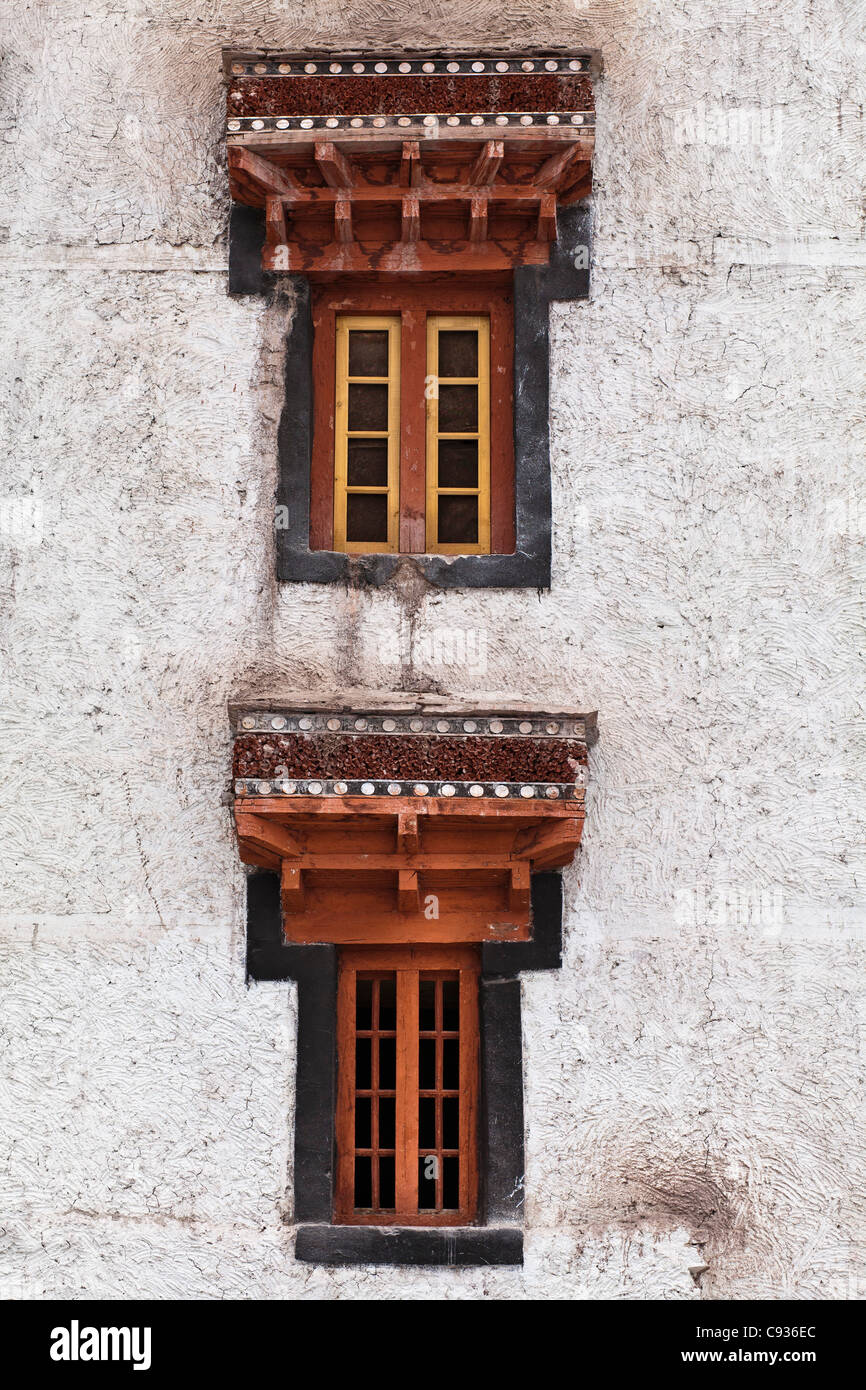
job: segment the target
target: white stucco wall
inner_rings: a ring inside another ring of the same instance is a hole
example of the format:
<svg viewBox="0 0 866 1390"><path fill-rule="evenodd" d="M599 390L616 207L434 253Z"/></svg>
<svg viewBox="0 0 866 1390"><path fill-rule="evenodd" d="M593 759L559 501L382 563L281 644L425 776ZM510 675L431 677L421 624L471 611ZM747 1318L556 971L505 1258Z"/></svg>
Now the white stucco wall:
<svg viewBox="0 0 866 1390"><path fill-rule="evenodd" d="M863 543L866 530L863 391L866 255L861 188L866 7L861 0L672 0L411 6L226 0L5 4L2 116L2 444L0 599L2 1015L0 1293L22 1296L668 1298L862 1297L866 1291L863 1161L864 770ZM555 572L551 593L361 593L274 584L271 532L281 353L288 308L226 298L221 46L507 44L517 49L572 42L601 48L592 301L552 309ZM223 796L230 752L226 700L286 688L325 692L349 684L518 697L600 710L583 851L567 874L566 968L523 980L528 1203L524 1270L321 1270L293 1263L290 1172L295 999L290 985L244 985L242 879ZM35 499L31 534L8 500Z"/></svg>

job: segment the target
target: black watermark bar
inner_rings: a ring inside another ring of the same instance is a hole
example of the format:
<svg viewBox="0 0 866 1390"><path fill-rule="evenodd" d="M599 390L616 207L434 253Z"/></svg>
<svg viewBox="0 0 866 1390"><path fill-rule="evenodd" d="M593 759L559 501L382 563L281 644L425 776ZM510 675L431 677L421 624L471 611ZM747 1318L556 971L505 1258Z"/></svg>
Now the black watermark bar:
<svg viewBox="0 0 866 1390"><path fill-rule="evenodd" d="M493 1300L477 1296L457 1297L443 1287L443 1299L378 1302L374 1280L360 1280L356 1296L344 1288L337 1300L308 1295L299 1300L191 1301L6 1301L0 1307L4 1345L12 1349L25 1378L34 1373L51 1380L131 1378L133 1383L173 1384L188 1375L217 1374L224 1380L242 1374L245 1380L272 1371L289 1379L325 1349L319 1333L328 1331L328 1376L332 1379L340 1358L338 1329L393 1340L394 1330L436 1326L438 1338L448 1335L449 1323L464 1336L470 1332L488 1361L506 1353L514 1338L514 1301L533 1302L533 1298ZM863 1316L858 1302L808 1301L590 1301L540 1300L524 1330L537 1350L539 1331L544 1338L562 1333L564 1304L573 1343L575 1377L600 1360L608 1374L681 1372L697 1380L713 1369L769 1375L793 1367L825 1379L857 1363ZM430 1303L447 1300L447 1307L430 1308Z"/></svg>

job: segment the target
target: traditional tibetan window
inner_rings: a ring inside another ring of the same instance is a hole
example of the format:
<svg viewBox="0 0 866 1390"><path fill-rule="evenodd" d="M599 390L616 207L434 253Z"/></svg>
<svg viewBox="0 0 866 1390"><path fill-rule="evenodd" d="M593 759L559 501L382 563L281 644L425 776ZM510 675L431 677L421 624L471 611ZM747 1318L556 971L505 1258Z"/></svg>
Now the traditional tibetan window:
<svg viewBox="0 0 866 1390"><path fill-rule="evenodd" d="M338 1161L334 1219L351 1224L423 1225L462 1225L474 1222L477 1214L477 1096L479 1081L478 984L480 958L477 949L411 948L400 950L373 948L342 951L339 966L337 1017L338 1063L336 1134Z"/></svg>
<svg viewBox="0 0 866 1390"><path fill-rule="evenodd" d="M313 377L316 384L311 484L311 546L350 553L507 554L514 551L514 460L512 423L513 375L513 295L507 290L412 285L402 288L372 286L346 291L325 287L313 295Z"/></svg>
<svg viewBox="0 0 866 1390"><path fill-rule="evenodd" d="M254 53L226 53L228 166L233 205L230 233L230 291L265 292L282 276L292 277L295 310L286 363L286 408L281 426L276 541L278 576L285 581L387 584L403 556L439 587L550 585L552 532L548 431L548 302L583 297L588 294L591 165L594 141L593 78L599 65L592 53L366 55Z"/></svg>
<svg viewBox="0 0 866 1390"><path fill-rule="evenodd" d="M402 707L361 711L298 706L246 708L235 713L234 814L241 859L256 871L249 880L248 965L253 979L297 979L299 1019L295 1168L296 1257L318 1262L519 1263L522 1257L523 1126L519 972L559 965L561 920L558 868L570 862L582 838L587 747L594 737L594 715L516 709L450 711L404 701Z"/></svg>

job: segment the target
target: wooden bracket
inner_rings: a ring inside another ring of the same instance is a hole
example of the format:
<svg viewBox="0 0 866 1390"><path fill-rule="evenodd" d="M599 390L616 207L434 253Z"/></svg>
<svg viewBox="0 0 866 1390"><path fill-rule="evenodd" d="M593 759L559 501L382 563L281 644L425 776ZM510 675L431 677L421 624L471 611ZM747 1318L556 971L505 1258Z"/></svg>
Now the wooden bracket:
<svg viewBox="0 0 866 1390"><path fill-rule="evenodd" d="M284 858L297 858L302 856L303 848L298 840L283 826L269 819L242 811L236 811L235 817L238 837L249 845Z"/></svg>
<svg viewBox="0 0 866 1390"><path fill-rule="evenodd" d="M331 141L316 141L315 146L314 157L317 165L328 186L336 188L349 188L355 186L359 181L357 170L350 160Z"/></svg>
<svg viewBox="0 0 866 1390"><path fill-rule="evenodd" d="M399 870L398 875L398 909L404 913L417 913L420 908L419 883L417 870Z"/></svg>
<svg viewBox="0 0 866 1390"><path fill-rule="evenodd" d="M475 185L492 184L504 157L504 142L493 140L486 142L471 169L469 176L469 183Z"/></svg>
<svg viewBox="0 0 866 1390"><path fill-rule="evenodd" d="M401 209L401 238L403 242L416 242L420 240L420 216L419 201L417 195L403 195Z"/></svg>
<svg viewBox="0 0 866 1390"><path fill-rule="evenodd" d="M528 913L530 904L530 866L526 861L513 864L511 869L508 892L509 910L520 915Z"/></svg>
<svg viewBox="0 0 866 1390"><path fill-rule="evenodd" d="M399 183L401 187L408 187L415 186L420 182L421 174L421 166L420 143L416 141L403 141L402 146L399 174Z"/></svg>
<svg viewBox="0 0 866 1390"><path fill-rule="evenodd" d="M399 849L407 853L416 853L419 848L419 832L417 815L409 812L402 812L398 814L397 831L398 845Z"/></svg>
<svg viewBox="0 0 866 1390"><path fill-rule="evenodd" d="M539 241L551 243L556 240L556 196L551 193L546 193L541 196L539 207L537 236Z"/></svg>
<svg viewBox="0 0 866 1390"><path fill-rule="evenodd" d="M283 912L288 915L296 915L304 912L305 898L302 870L298 867L283 859L281 873L281 900Z"/></svg>
<svg viewBox="0 0 866 1390"><path fill-rule="evenodd" d="M354 239L352 219L352 207L350 197L341 197L335 201L335 240L342 245L351 243Z"/></svg>
<svg viewBox="0 0 866 1390"><path fill-rule="evenodd" d="M488 198L483 195L478 195L471 199L470 208L469 239L471 243L478 244L486 241L488 232Z"/></svg>

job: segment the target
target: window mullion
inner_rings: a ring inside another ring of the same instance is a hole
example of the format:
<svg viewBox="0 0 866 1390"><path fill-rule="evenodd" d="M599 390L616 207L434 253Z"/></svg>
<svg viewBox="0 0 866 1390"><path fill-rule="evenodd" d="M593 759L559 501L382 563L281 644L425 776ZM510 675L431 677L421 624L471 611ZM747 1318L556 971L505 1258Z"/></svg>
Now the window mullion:
<svg viewBox="0 0 866 1390"><path fill-rule="evenodd" d="M396 1205L398 1213L413 1214L418 1211L418 1147L419 1084L418 1073L419 1032L419 973L417 969L398 969L397 974L396 1138Z"/></svg>
<svg viewBox="0 0 866 1390"><path fill-rule="evenodd" d="M478 1185L477 1124L480 1053L478 998L479 981L477 971L461 968L459 976L459 1022L460 1032L459 1055L459 1146L460 1150L459 1203L460 1210L463 1214L475 1211Z"/></svg>

